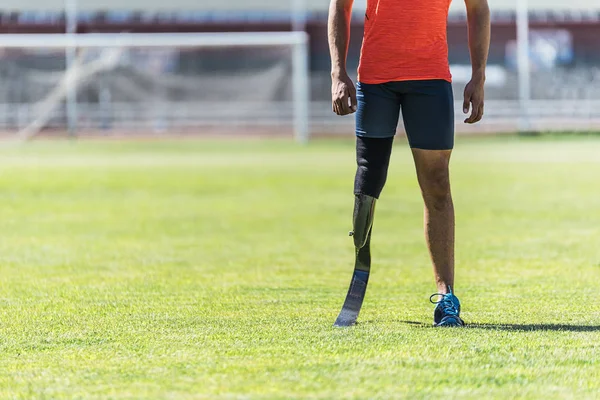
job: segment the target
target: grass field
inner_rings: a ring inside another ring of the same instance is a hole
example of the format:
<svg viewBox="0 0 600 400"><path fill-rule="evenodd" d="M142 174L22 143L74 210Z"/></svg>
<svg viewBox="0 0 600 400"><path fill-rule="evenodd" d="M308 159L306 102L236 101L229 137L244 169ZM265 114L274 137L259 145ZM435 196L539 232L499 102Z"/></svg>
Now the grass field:
<svg viewBox="0 0 600 400"><path fill-rule="evenodd" d="M457 285L467 329L431 329L433 307L427 299L435 290L422 233L422 207L409 151L403 142L395 146L388 184L378 205L373 239L374 267L359 325L345 330L331 327L344 299L352 272L353 250L350 237L354 159L352 141L316 141L305 147L282 141L117 142L37 142L22 146L3 144L0 149L0 399L115 399L152 398L175 399L340 399L439 398L591 399L600 397L600 306L597 299L600 283L600 136L546 136L539 138L498 138L459 140L452 160L453 188L457 213Z"/></svg>

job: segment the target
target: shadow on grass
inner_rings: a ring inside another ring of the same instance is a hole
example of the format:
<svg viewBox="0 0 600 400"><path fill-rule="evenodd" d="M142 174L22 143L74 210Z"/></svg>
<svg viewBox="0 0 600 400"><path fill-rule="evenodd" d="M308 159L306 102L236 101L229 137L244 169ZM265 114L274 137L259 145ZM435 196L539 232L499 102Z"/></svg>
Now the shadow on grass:
<svg viewBox="0 0 600 400"><path fill-rule="evenodd" d="M554 331L577 332L591 332L600 331L600 325L581 325L559 324L500 324L477 323L467 323L465 328L470 329L498 330L515 331ZM424 322L408 321L400 321L403 323L419 327L428 328L433 328L432 324L422 323Z"/></svg>

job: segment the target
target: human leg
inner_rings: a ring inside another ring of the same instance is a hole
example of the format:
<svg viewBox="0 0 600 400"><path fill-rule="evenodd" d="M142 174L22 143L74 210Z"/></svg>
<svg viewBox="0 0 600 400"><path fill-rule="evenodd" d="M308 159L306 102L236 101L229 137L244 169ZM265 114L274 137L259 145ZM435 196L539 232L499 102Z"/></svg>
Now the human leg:
<svg viewBox="0 0 600 400"><path fill-rule="evenodd" d="M448 81L418 81L407 83L402 98L402 108L405 126L414 158L417 176L424 202L424 228L426 241L433 267L436 286L441 299L434 313L435 324L445 326L460 326L464 324L460 318L460 303L453 293L454 281L455 215L450 186L449 164L454 141L454 119L452 91Z"/></svg>
<svg viewBox="0 0 600 400"><path fill-rule="evenodd" d="M371 264L370 241L376 202L385 184L392 147L393 139L399 117L399 100L395 94L383 85L363 85L359 83L357 96L358 100L357 122L356 157L357 167L354 184L354 196L353 229L350 233L354 240L355 250L355 264L353 276L344 305L334 325L339 326L348 326L353 325L358 317L366 291Z"/></svg>

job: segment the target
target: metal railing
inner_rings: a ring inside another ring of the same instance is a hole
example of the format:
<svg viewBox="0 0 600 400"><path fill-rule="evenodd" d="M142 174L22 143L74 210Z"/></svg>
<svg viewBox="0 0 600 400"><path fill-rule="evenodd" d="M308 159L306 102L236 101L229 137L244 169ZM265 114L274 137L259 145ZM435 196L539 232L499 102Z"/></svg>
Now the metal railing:
<svg viewBox="0 0 600 400"><path fill-rule="evenodd" d="M204 102L159 102L137 103L78 103L78 125L83 135L86 130L113 132L124 131L153 131L176 132L180 130L196 131L200 133L213 129L230 130L242 133L244 128L261 129L278 129L289 132L294 127L294 102ZM569 100L530 100L528 110L522 109L518 100L491 100L486 103L485 117L480 124L469 126L463 124L462 103L456 101L456 125L458 133L518 132L520 119L526 118L532 130L552 131L593 130L600 131L600 100L575 101ZM333 134L353 132L354 116L340 117L332 113L330 102L319 101L310 103L310 130L316 134L329 133ZM28 125L36 116L34 107L30 104L0 104L0 129L17 131ZM65 129L67 118L65 107L61 106L53 110L46 127L53 129ZM400 121L399 131L404 130Z"/></svg>

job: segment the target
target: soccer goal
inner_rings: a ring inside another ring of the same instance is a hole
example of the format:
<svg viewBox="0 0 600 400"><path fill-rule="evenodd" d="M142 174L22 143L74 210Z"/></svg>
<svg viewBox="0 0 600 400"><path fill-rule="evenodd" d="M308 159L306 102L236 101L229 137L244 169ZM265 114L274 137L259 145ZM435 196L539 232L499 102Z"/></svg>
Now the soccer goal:
<svg viewBox="0 0 600 400"><path fill-rule="evenodd" d="M196 134L241 135L250 132L274 135L294 134L297 141L304 142L309 138L309 101L308 40L305 32L257 32L249 33L91 34L0 34L0 130L6 133L17 133L22 138L30 138L41 133L56 134L69 131L81 135L91 134L110 135L192 135ZM76 49L72 62L66 63L65 53L67 49Z"/></svg>

